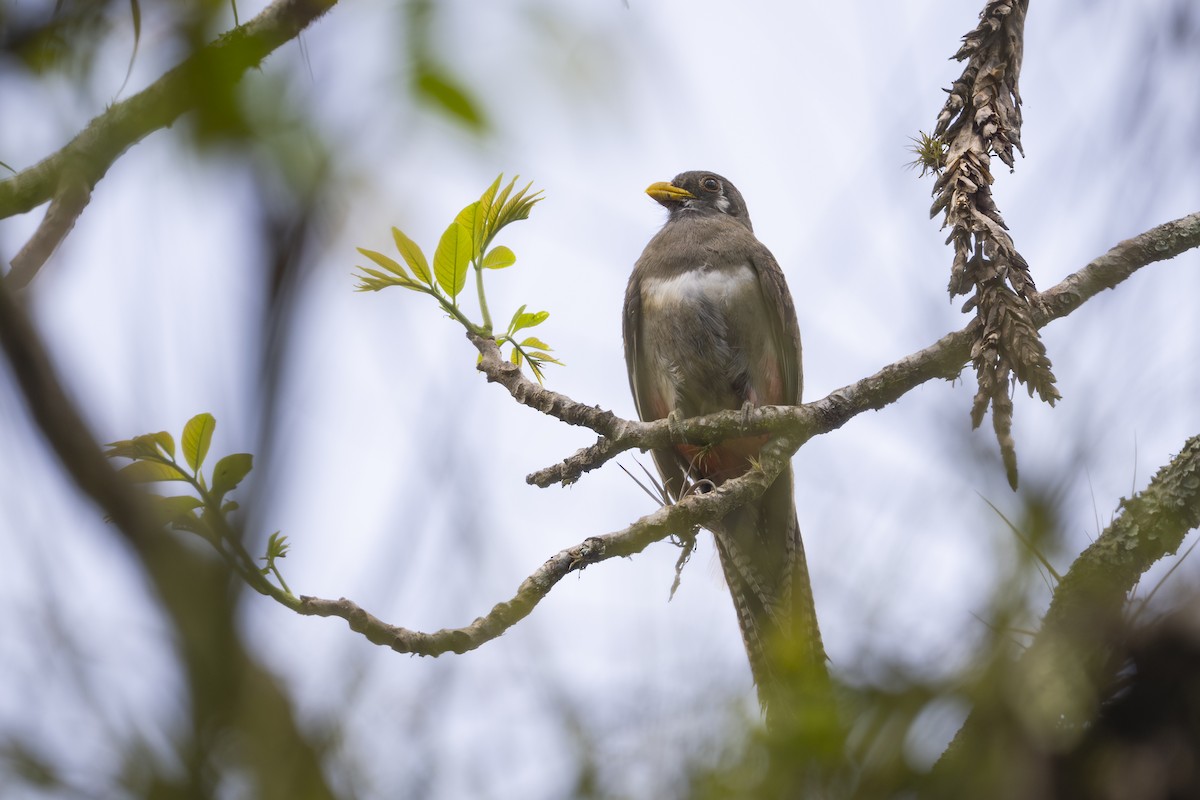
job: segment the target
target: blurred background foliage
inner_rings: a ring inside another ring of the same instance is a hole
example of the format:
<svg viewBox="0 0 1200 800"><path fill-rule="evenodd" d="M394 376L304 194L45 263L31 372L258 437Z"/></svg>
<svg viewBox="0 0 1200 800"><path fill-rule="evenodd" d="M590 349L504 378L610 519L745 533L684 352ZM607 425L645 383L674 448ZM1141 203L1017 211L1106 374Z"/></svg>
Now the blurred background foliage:
<svg viewBox="0 0 1200 800"><path fill-rule="evenodd" d="M903 170L907 138L930 123L957 68L946 61L979 9L934 1L902 9L730 9L712 3L343 2L236 82L203 79L188 88L194 110L124 153L100 183L74 231L23 296L68 391L101 443L179 426L199 409L222 420L215 450L255 452L255 470L237 497L250 550L281 528L295 548L281 566L296 592L349 597L393 623L426 630L464 624L503 598L550 553L651 510L617 469L554 495L525 488L522 476L587 443L481 385L470 349L439 316L405 299L353 294L354 245L380 249L391 224L425 240L501 170L536 178L547 199L516 235L522 262L497 285L499 303L551 309L552 338L567 364L551 386L629 416L617 320L627 270L660 219L641 202L641 187L688 168L717 168L737 181L794 288L804 333L808 400L859 378L964 323L941 297L950 256L926 216L928 187ZM147 567L80 494L36 431L7 365L0 373L0 794L18 797L795 797L818 791L799 767L796 740L763 734L727 598L703 549L685 572L680 596L666 604L676 552L666 545L564 582L525 624L476 653L433 661L398 658L329 620L301 619L238 586L198 547L178 551L206 587L194 610L227 636L198 667L147 580ZM1035 631L1057 581L1034 551L1061 572L1200 425L1200 328L1182 299L1200 294L1195 252L1141 274L1045 332L1066 401L1055 411L1016 402L1022 491L1008 492L989 439L966 430L970 386L923 386L895 407L808 445L797 458L799 504L818 602L846 714L851 765L828 764L829 797L953 796L970 779L980 797L1190 797L1197 791L1196 566L1188 560L1163 583L1170 562L1149 572L1111 642L1117 677L1092 725L1063 739L1031 735L1023 696L1004 695L1005 677ZM1026 159L996 184L1000 207L1043 290L1123 238L1200 208L1200 13L1192 0L1083 1L1031 10L1023 81ZM18 173L62 147L91 120L264 8L266 3L14 0L0 4L0 161ZM986 709L996 733L969 771L931 779L930 770L971 709ZM8 261L41 219L0 209L0 251Z"/></svg>

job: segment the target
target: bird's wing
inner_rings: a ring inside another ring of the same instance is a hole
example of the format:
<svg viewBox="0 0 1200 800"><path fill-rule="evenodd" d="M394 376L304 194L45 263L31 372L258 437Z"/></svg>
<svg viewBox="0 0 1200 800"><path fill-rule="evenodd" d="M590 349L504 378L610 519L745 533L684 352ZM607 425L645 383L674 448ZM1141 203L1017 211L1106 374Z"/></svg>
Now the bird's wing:
<svg viewBox="0 0 1200 800"><path fill-rule="evenodd" d="M627 286L623 312L623 335L627 368L630 386L639 418L645 421L651 421L665 417L668 412L660 407L665 403L665 398L658 398L657 402L650 396L654 393L655 381L651 372L653 368L644 350L641 307L642 299L640 282L636 269ZM671 499L678 499L685 485L685 468L678 455L671 450L654 450L652 456Z"/></svg>
<svg viewBox="0 0 1200 800"><path fill-rule="evenodd" d="M756 241L757 246L750 261L757 273L767 316L771 326L771 334L776 353L780 356L780 369L782 374L785 404L800 404L803 386L801 338L794 303L783 273L777 261L767 248Z"/></svg>
<svg viewBox="0 0 1200 800"><path fill-rule="evenodd" d="M643 403L642 394L639 390L640 377L637 366L640 362L639 355L639 347L641 320L641 291L640 282L635 270L628 283L624 302L622 323L625 358L631 391L639 417L645 421L647 412Z"/></svg>

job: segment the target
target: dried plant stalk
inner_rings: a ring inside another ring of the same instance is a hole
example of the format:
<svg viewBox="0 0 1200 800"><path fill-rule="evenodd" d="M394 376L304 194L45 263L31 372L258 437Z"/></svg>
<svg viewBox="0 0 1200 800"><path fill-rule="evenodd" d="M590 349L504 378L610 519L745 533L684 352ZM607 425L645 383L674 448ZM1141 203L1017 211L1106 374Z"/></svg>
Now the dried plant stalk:
<svg viewBox="0 0 1200 800"><path fill-rule="evenodd" d="M1010 485L1016 487L1017 477L1015 447L1011 436L1012 404L1008 394L1012 375L1051 405L1060 397L1046 352L1033 319L1031 299L1037 292L1026 261L1017 250L992 197L990 164L993 154L1012 169L1015 149L1024 155L1020 140L1021 116L1018 84L1023 48L1023 28L1029 0L987 0L978 26L966 35L954 59L968 62L960 78L954 82L934 128L934 138L945 146L944 166L935 183L931 217L944 211L943 227L951 228L946 244L953 244L954 254L948 290L951 296L970 295L963 312L975 311L977 322L971 356L979 387L972 410L972 424L978 428L989 406Z"/></svg>

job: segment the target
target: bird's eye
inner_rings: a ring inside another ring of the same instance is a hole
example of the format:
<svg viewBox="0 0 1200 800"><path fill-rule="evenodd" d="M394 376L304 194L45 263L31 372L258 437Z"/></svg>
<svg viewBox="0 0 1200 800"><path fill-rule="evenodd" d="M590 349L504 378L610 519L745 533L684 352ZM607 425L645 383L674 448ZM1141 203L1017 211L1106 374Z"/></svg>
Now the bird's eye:
<svg viewBox="0 0 1200 800"><path fill-rule="evenodd" d="M701 182L702 187L706 190L712 192L717 192L720 188L720 183L716 178L708 177Z"/></svg>

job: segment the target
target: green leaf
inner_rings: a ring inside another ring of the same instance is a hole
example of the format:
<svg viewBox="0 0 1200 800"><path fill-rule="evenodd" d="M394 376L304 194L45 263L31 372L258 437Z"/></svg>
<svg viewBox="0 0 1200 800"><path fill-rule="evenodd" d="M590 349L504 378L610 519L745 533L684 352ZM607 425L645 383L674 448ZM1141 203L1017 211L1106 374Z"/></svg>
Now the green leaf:
<svg viewBox="0 0 1200 800"><path fill-rule="evenodd" d="M539 339L531 336L524 339L520 344L524 348L539 348L545 350L551 350L551 347Z"/></svg>
<svg viewBox="0 0 1200 800"><path fill-rule="evenodd" d="M287 536L277 531L270 536L267 544L266 555L263 560L273 561L274 559L287 557L286 556L291 544L287 542Z"/></svg>
<svg viewBox="0 0 1200 800"><path fill-rule="evenodd" d="M471 230L453 221L442 235L434 255L434 270L438 284L449 297L456 298L465 285L469 262L472 255L473 246Z"/></svg>
<svg viewBox="0 0 1200 800"><path fill-rule="evenodd" d="M379 252L360 247L356 248L359 253L369 258L377 264L392 273L403 278L408 278L407 274L401 265L393 259Z"/></svg>
<svg viewBox="0 0 1200 800"><path fill-rule="evenodd" d="M379 291L390 286L398 286L422 293L430 293L427 288L409 279L382 273L376 270L358 266L364 274L355 276L359 279L359 284L355 287L357 291Z"/></svg>
<svg viewBox="0 0 1200 800"><path fill-rule="evenodd" d="M502 172L481 196L474 221L473 238L478 252L482 252L488 242L487 237L487 224L494 199L498 190L503 177Z"/></svg>
<svg viewBox="0 0 1200 800"><path fill-rule="evenodd" d="M157 461L136 461L119 470L119 474L128 480L140 483L167 481L187 481L190 477L175 465Z"/></svg>
<svg viewBox="0 0 1200 800"><path fill-rule="evenodd" d="M431 285L431 273L426 259L419 246L396 227L392 227L392 234L399 252L416 277L427 285Z"/></svg>
<svg viewBox="0 0 1200 800"><path fill-rule="evenodd" d="M122 440L106 445L109 449L104 452L105 456L111 458L126 458L137 460L159 457L159 451L156 445L156 441L153 435L147 434L135 437L131 440Z"/></svg>
<svg viewBox="0 0 1200 800"><path fill-rule="evenodd" d="M175 515L185 512L191 511L204 505L199 498L189 495L181 495L179 496L170 496L166 497L154 496L159 504L165 509L169 510Z"/></svg>
<svg viewBox="0 0 1200 800"><path fill-rule="evenodd" d="M471 255L471 259L479 259L481 251L482 244L479 240L475 238L474 233L479 215L480 204L478 200L470 204L461 210L455 219L455 223L465 228L471 235L472 244Z"/></svg>
<svg viewBox="0 0 1200 800"><path fill-rule="evenodd" d="M516 316L511 326L511 332L515 332L522 329L534 327L545 321L549 317L549 312L545 311L540 311L535 313L525 312L519 312Z"/></svg>
<svg viewBox="0 0 1200 800"><path fill-rule="evenodd" d="M160 525L177 525L181 522L186 526L189 522L195 520L194 509L202 506L202 502L194 496L186 495L165 497L151 494L147 494L144 498L150 505L151 510Z"/></svg>
<svg viewBox="0 0 1200 800"><path fill-rule="evenodd" d="M502 245L494 248L487 253L482 262L482 267L488 269L499 269L508 267L515 263L516 259L515 255L511 249Z"/></svg>
<svg viewBox="0 0 1200 800"><path fill-rule="evenodd" d="M181 442L186 462L193 471L198 471L207 454L215 425L215 418L210 414L206 412L195 416L187 422L184 428Z"/></svg>
<svg viewBox="0 0 1200 800"><path fill-rule="evenodd" d="M156 433L148 434L155 442L165 455L173 460L175 456L175 443L171 434L165 431L161 431Z"/></svg>
<svg viewBox="0 0 1200 800"><path fill-rule="evenodd" d="M462 209L455 218L456 223L462 225L470 230L473 230L478 210L480 205L480 201L474 201Z"/></svg>
<svg viewBox="0 0 1200 800"><path fill-rule="evenodd" d="M533 206L542 199L540 191L528 196L527 194L532 185L532 181L509 199L501 207L493 206L492 212L494 219L491 232L493 236L501 229L510 223L528 218Z"/></svg>
<svg viewBox="0 0 1200 800"><path fill-rule="evenodd" d="M212 490L219 498L236 487L247 474L251 471L253 458L251 454L245 453L237 453L222 457L213 468L212 479Z"/></svg>
<svg viewBox="0 0 1200 800"><path fill-rule="evenodd" d="M427 101L449 116L475 132L483 132L487 127L486 120L475 102L465 90L439 67L425 60L418 64L414 83L417 96Z"/></svg>
<svg viewBox="0 0 1200 800"><path fill-rule="evenodd" d="M498 229L496 222L500 211L506 203L519 176L515 176L510 182L501 189L491 205L488 212L488 217L486 224L485 242L489 242L495 235Z"/></svg>
<svg viewBox="0 0 1200 800"><path fill-rule="evenodd" d="M515 311L508 327L508 333L511 335L516 329L515 327L520 317L525 311L527 304L524 304Z"/></svg>
<svg viewBox="0 0 1200 800"><path fill-rule="evenodd" d="M193 515L183 516L182 515L169 521L171 525L175 530L188 531L197 534L210 541L215 541L217 537L210 528L207 520L201 517L197 517Z"/></svg>

